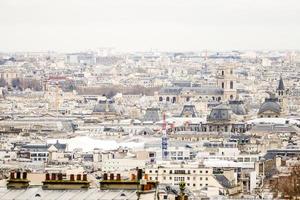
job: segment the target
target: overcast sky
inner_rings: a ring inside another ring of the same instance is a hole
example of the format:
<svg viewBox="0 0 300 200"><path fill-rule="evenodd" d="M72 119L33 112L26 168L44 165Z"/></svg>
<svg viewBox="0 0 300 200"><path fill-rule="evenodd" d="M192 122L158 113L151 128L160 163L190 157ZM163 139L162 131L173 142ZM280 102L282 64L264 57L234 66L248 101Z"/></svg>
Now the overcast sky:
<svg viewBox="0 0 300 200"><path fill-rule="evenodd" d="M300 0L0 0L0 51L38 51L42 50L73 51L92 49L100 47L114 47L122 51L151 50L173 50L178 51L199 50L266 49L300 49Z"/></svg>

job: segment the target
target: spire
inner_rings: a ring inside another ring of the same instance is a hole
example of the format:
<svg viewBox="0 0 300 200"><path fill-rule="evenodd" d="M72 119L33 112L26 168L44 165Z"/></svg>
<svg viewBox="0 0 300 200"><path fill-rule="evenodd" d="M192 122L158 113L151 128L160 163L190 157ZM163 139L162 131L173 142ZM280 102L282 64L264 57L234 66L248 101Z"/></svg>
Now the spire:
<svg viewBox="0 0 300 200"><path fill-rule="evenodd" d="M279 84L277 90L282 90L280 91L285 90L284 84L283 81L282 76L280 76Z"/></svg>

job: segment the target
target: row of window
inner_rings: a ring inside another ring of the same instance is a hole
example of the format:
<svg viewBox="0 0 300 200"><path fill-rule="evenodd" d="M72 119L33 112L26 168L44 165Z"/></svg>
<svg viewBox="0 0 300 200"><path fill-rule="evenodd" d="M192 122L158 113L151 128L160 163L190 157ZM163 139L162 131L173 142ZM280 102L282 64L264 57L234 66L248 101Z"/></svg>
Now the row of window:
<svg viewBox="0 0 300 200"><path fill-rule="evenodd" d="M174 171L174 174L178 174L180 172L182 174L190 174L192 172L194 174L196 174L197 171L195 170L176 170L172 171L174 170L169 170L169 174L172 174ZM200 170L197 172L201 174L205 173L208 174L209 172L208 170L202 171L204 170ZM158 170L149 170L149 173L158 173ZM163 170L163 173L167 173L167 170Z"/></svg>
<svg viewBox="0 0 300 200"><path fill-rule="evenodd" d="M33 153L32 152L31 157L48 157L48 153Z"/></svg>
<svg viewBox="0 0 300 200"><path fill-rule="evenodd" d="M46 161L48 159L44 158L34 158L31 160L36 161Z"/></svg>

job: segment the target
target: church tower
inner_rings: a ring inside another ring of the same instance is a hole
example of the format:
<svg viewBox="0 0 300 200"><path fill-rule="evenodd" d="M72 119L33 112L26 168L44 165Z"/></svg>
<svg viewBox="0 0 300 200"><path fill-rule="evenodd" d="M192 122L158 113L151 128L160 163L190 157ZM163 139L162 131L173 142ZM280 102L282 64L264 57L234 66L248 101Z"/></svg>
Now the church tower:
<svg viewBox="0 0 300 200"><path fill-rule="evenodd" d="M225 66L221 66L218 68L217 77L217 85L218 87L223 89L224 92L222 101L227 101L236 99L237 95L236 88L236 80L234 74L234 66L232 65L229 65Z"/></svg>
<svg viewBox="0 0 300 200"><path fill-rule="evenodd" d="M277 92L279 103L280 103L281 111L283 114L287 114L288 110L288 104L287 100L288 90L285 89L284 83L281 75L280 78L277 89L276 90L276 94Z"/></svg>

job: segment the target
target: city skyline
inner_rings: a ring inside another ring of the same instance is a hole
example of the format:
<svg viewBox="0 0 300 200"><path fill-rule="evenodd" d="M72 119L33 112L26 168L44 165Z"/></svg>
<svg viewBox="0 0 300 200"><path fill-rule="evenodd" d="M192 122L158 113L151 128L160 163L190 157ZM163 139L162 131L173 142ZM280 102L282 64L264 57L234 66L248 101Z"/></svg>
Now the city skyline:
<svg viewBox="0 0 300 200"><path fill-rule="evenodd" d="M151 50L166 51L186 51L215 50L219 51L226 50L283 50L287 49L291 50L298 49L300 42L300 29L296 20L300 18L300 4L297 0L280 1L282 0L244 1L231 0L223 1L218 0L208 1L189 1L189 3L180 0L172 1L139 1L135 0L119 1L84 1L80 0L72 1L43 1L31 0L27 1L13 0L4 0L0 2L1 44L0 51L45 51L50 50L64 52L78 51L103 47L114 47L122 51L147 51Z"/></svg>

